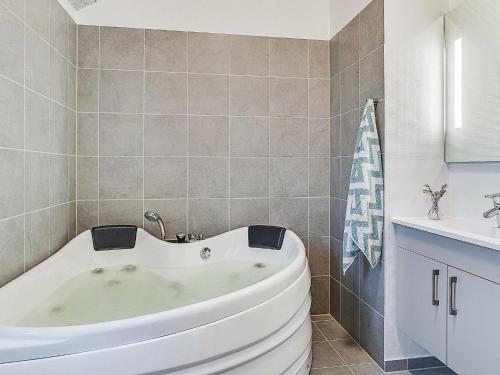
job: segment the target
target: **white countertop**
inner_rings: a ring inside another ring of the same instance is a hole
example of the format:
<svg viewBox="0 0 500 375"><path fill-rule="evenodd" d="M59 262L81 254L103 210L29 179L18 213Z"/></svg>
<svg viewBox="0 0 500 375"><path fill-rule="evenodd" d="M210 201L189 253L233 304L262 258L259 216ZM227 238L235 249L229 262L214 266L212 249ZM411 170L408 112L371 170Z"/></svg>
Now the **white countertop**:
<svg viewBox="0 0 500 375"><path fill-rule="evenodd" d="M458 218L446 217L440 220L432 220L426 217L395 217L391 221L396 224L416 229L454 239L499 251L500 251L500 229L496 225L496 220L492 220L488 223L479 221L474 221Z"/></svg>

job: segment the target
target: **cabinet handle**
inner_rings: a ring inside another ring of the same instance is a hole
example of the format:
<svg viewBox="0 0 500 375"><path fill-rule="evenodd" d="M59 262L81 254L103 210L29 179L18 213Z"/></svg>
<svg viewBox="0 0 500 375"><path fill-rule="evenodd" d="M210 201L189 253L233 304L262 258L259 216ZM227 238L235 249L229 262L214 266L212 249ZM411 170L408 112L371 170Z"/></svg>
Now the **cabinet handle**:
<svg viewBox="0 0 500 375"><path fill-rule="evenodd" d="M432 275L432 305L437 306L439 305L438 292L438 286L439 270L433 270Z"/></svg>
<svg viewBox="0 0 500 375"><path fill-rule="evenodd" d="M453 316L457 316L456 299L456 293L457 277L450 277L450 282L449 286L450 290L449 289L450 301L450 309L449 314Z"/></svg>

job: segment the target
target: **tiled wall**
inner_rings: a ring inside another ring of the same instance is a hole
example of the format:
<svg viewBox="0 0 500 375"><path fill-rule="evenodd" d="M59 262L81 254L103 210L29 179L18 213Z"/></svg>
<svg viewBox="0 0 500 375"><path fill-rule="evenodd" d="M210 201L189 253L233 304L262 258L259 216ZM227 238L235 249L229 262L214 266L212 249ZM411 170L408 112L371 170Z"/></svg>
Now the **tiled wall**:
<svg viewBox="0 0 500 375"><path fill-rule="evenodd" d="M384 0L374 0L330 41L331 63L331 191L331 263L330 282L331 288L330 309L331 313L364 349L383 367L384 355L384 263L372 270L364 256L360 255L345 275L342 274L342 256L341 252L344 221L352 160L357 132L365 103L368 98L379 99L376 114L382 149L384 142Z"/></svg>
<svg viewBox="0 0 500 375"><path fill-rule="evenodd" d="M157 210L166 222L168 237L173 238L178 231L200 233L210 236L253 223L269 223L293 229L308 244L313 280L313 313L327 313L329 309L329 116L329 42L215 34L84 26L79 26L78 95L78 204L78 232L98 224L133 223L157 234L156 224L143 223L144 210Z"/></svg>
<svg viewBox="0 0 500 375"><path fill-rule="evenodd" d="M76 75L76 25L56 0L17 1L0 0L0 286L6 283L34 266L62 247L75 234L76 202L75 187Z"/></svg>

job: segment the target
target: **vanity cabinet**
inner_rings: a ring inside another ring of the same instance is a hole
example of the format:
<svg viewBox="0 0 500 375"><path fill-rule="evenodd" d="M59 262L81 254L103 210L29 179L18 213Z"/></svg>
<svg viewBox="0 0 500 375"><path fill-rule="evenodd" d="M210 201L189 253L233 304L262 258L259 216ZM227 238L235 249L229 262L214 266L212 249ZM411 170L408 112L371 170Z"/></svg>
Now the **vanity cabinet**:
<svg viewBox="0 0 500 375"><path fill-rule="evenodd" d="M500 252L468 244L412 229L405 228L397 231L397 326L416 342L460 375L500 375L500 366L497 361L500 356L500 271Z"/></svg>
<svg viewBox="0 0 500 375"><path fill-rule="evenodd" d="M447 291L446 283L447 277L447 265L403 249L398 249L398 326L417 342L424 347L442 362L446 362L446 347Z"/></svg>
<svg viewBox="0 0 500 375"><path fill-rule="evenodd" d="M456 307L455 315L449 314L447 332L448 350L447 365L460 374L499 374L500 370L498 361L500 354L500 347L498 343L500 336L500 285L463 271L449 267L448 272L449 280L456 280L456 286L453 287L455 295L451 294L449 304L450 309ZM453 307L451 303L451 296L455 299Z"/></svg>

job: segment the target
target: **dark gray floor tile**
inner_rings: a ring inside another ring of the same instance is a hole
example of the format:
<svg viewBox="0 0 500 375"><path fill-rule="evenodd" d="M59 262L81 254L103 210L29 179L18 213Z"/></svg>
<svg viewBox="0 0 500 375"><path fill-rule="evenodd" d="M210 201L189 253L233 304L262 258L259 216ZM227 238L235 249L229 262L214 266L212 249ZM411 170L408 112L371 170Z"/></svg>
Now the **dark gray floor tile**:
<svg viewBox="0 0 500 375"><path fill-rule="evenodd" d="M350 368L354 373L356 375L383 375L384 373L377 364L364 364L362 365L356 365L350 366Z"/></svg>
<svg viewBox="0 0 500 375"><path fill-rule="evenodd" d="M342 340L332 341L331 343L335 349L341 357L348 365L373 363L373 360L354 340L351 339L347 340Z"/></svg>
<svg viewBox="0 0 500 375"><path fill-rule="evenodd" d="M328 321L320 321L315 323L317 327L328 340L339 340L350 339L350 335L346 332L338 322L334 320L330 320Z"/></svg>
<svg viewBox="0 0 500 375"><path fill-rule="evenodd" d="M318 369L312 369L310 375L353 375L347 366L343 366L341 367L337 367Z"/></svg>
<svg viewBox="0 0 500 375"><path fill-rule="evenodd" d="M313 353L312 358L312 368L321 368L328 367L339 366L346 365L340 357L328 342L317 342L313 344L312 349Z"/></svg>

